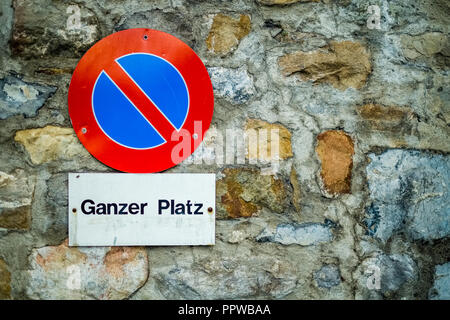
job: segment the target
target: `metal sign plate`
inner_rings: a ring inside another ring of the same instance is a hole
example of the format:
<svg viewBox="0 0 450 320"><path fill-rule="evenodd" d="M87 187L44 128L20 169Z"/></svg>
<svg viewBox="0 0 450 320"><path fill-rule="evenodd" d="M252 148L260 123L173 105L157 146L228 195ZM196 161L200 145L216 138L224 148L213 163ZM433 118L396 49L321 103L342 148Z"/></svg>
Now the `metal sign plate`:
<svg viewBox="0 0 450 320"><path fill-rule="evenodd" d="M128 174L106 173L69 173L69 246L130 246L137 245L141 246L166 245L213 245L215 241L215 174Z"/></svg>

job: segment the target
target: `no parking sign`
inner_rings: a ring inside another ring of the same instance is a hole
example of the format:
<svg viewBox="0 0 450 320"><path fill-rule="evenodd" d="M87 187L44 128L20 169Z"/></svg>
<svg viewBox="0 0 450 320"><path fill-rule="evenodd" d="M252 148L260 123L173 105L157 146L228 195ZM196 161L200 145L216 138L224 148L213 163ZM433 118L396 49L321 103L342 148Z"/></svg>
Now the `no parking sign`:
<svg viewBox="0 0 450 320"><path fill-rule="evenodd" d="M69 114L75 131L81 142L92 155L105 164L115 169L126 172L143 173L159 172L172 167L189 156L200 143L210 124L213 113L214 100L211 82L205 66L192 49L176 37L160 31L149 29L131 29L115 33L99 41L82 57L73 74L68 93ZM173 149L180 141L180 137L190 140L191 152L173 157Z"/></svg>
<svg viewBox="0 0 450 320"><path fill-rule="evenodd" d="M73 74L69 89L69 113L75 133L88 151L99 160L112 168L131 173L149 173L162 171L172 167L190 155L200 143L211 122L214 101L211 82L205 66L191 48L178 39L164 32L148 29L131 29L112 34L98 42L82 57ZM213 245L215 240L215 174L148 174L74 173L69 175L69 242L70 246L139 245ZM192 146L188 153L175 154L179 143Z"/></svg>

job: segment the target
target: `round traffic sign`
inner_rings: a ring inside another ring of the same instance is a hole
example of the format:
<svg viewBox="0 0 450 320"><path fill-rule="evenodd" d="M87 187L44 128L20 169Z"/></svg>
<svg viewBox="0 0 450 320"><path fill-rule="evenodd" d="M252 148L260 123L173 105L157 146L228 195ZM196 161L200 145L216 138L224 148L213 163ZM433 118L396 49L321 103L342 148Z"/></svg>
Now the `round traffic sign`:
<svg viewBox="0 0 450 320"><path fill-rule="evenodd" d="M172 35L156 30L139 28L121 31L108 36L98 42L82 57L72 76L68 95L69 113L73 127L80 141L92 155L105 164L115 169L126 172L143 173L158 172L172 167L186 158L198 147L212 120L214 101L212 87L208 72L200 59L190 47Z"/></svg>

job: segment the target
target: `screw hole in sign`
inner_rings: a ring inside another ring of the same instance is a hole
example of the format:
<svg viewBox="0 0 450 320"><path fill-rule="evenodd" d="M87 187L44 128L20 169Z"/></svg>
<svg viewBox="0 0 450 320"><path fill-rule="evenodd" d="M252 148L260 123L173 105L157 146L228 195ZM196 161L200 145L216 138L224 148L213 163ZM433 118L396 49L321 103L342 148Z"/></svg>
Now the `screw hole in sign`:
<svg viewBox="0 0 450 320"><path fill-rule="evenodd" d="M72 76L68 96L69 114L74 129L81 143L93 156L106 165L117 170L132 173L148 173L164 171L176 165L190 156L200 144L211 123L214 107L213 89L209 75L202 61L189 46L177 38L167 33L153 29L137 28L116 32L102 39L89 49L79 62ZM189 150L183 150L182 156L177 156L176 150L180 143L191 146ZM142 41L150 38L152 42ZM186 143L185 139L190 139L190 143Z"/></svg>

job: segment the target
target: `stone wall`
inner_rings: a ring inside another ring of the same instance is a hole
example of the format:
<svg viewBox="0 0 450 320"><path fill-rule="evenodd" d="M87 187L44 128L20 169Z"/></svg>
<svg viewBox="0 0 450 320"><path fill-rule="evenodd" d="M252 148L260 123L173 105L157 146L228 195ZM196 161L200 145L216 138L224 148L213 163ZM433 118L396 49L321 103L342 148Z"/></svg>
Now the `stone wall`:
<svg viewBox="0 0 450 320"><path fill-rule="evenodd" d="M147 0L2 0L0 6L0 254L0 299L84 298L89 299L223 299L244 298L297 299L441 299L450 297L450 201L448 184L450 180L450 107L448 19L450 6L447 0L400 1L324 0L227 0ZM83 53L98 40L114 32L133 27L148 27L171 33L190 45L207 65L214 87L215 109L212 125L216 130L255 128L279 129L281 140L279 170L273 175L263 174L264 162L224 165L183 163L166 172L217 172L217 200L216 245L212 247L72 248L67 246L67 172L114 172L85 151L73 132L68 114L67 95L72 72ZM376 22L376 7L380 13L380 22Z"/></svg>

